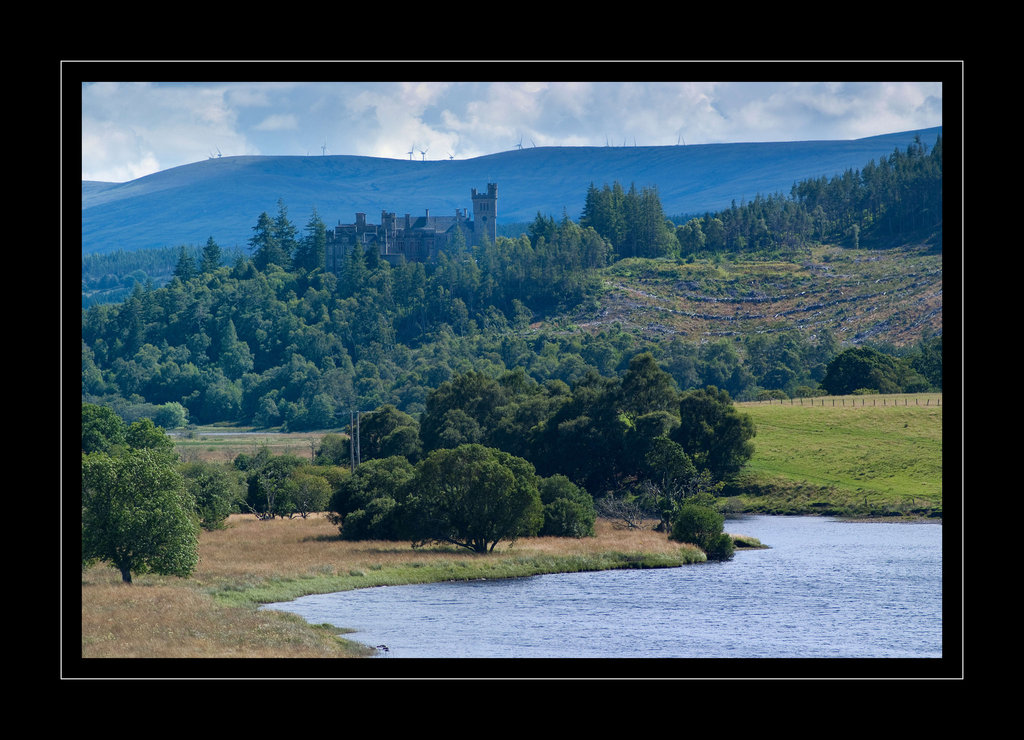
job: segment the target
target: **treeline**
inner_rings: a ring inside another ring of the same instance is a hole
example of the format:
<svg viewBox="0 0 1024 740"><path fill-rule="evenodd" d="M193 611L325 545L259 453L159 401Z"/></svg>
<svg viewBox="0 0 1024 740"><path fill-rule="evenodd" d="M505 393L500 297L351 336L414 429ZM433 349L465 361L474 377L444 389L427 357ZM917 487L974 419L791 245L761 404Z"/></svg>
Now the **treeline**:
<svg viewBox="0 0 1024 740"><path fill-rule="evenodd" d="M839 346L828 330L811 339L796 330L700 343L680 337L654 342L614 327L600 333L526 331L535 311L516 295L538 301L588 300L587 274L580 271L576 296L565 287L556 298L545 285L544 270L536 278L510 268L526 255L541 253L525 240L500 240L487 250L495 258L493 270L474 260L443 260L436 265L413 263L395 266L353 252L345 273L289 272L275 266L262 273L246 260L173 280L162 288L138 286L123 304L95 305L82 313L82 398L116 408L125 420L133 420L170 404L184 408L191 423L232 422L293 430L336 427L353 410L368 410L389 403L413 415L424 411L428 394L458 373L473 369L492 377L519 367L536 382L560 381L571 387L591 373L604 377L621 376L633 356L649 351L682 390L714 385L739 400L754 400L769 392L790 397L815 395ZM941 338L931 338L905 353L904 361L921 365L917 390L941 386Z"/></svg>
<svg viewBox="0 0 1024 740"><path fill-rule="evenodd" d="M873 248L894 246L917 240L932 240L934 247L941 250L942 200L942 143L940 135L930 151L919 138L903 152L897 149L889 157L870 162L859 170L848 169L841 175L808 179L795 184L788 197L781 194L756 196L752 202L688 220L675 230L679 256L726 252L743 254L784 252L817 243L833 243L851 247Z"/></svg>
<svg viewBox="0 0 1024 740"><path fill-rule="evenodd" d="M196 565L198 528L220 529L232 511L248 512L263 520L326 512L346 540L411 540L414 546L431 542L451 543L478 553L491 552L498 543L524 536L592 537L598 513L623 518L635 525L652 516L669 536L699 545L710 559L729 559L734 548L713 505L716 491L750 458L755 430L749 417L736 411L727 393L711 388L682 393L648 353L634 357L621 381L590 375L571 390L562 382L535 383L520 370L495 379L472 371L458 375L429 394L426 411L418 420L388 405L361 416L348 435L326 434L312 463L293 455L273 455L265 448L237 456L232 465L176 461L171 440L148 419L126 425L109 407L82 404L83 522L83 567L97 561L110 561L130 583L133 573L155 572L187 577Z"/></svg>
<svg viewBox="0 0 1024 740"><path fill-rule="evenodd" d="M127 251L119 249L110 253L82 255L82 309L94 304L120 302L129 296L136 286L163 285L173 277L175 268L184 253L196 261L199 257L200 247L178 247ZM233 249L230 254L224 254L227 259L235 259L241 252Z"/></svg>

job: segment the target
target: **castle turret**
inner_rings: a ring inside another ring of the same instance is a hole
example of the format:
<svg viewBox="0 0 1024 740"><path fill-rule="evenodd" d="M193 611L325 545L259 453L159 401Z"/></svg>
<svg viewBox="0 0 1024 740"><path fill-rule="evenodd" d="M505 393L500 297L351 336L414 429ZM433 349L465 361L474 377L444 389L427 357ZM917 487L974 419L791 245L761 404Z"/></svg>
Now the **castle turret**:
<svg viewBox="0 0 1024 740"><path fill-rule="evenodd" d="M473 246L480 246L483 242L485 237L492 245L496 240L497 200L497 185L489 182L486 194L479 194L474 187L471 192L474 216Z"/></svg>

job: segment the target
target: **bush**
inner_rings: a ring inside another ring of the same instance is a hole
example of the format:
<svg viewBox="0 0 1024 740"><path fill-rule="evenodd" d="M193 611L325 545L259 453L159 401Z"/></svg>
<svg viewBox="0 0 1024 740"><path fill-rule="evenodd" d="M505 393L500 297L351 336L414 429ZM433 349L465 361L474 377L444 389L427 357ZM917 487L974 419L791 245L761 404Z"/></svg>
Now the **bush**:
<svg viewBox="0 0 1024 740"><path fill-rule="evenodd" d="M378 497L367 502L364 508L356 509L345 516L340 531L342 539L349 540L395 540L404 539L401 518L401 508L394 498L386 497Z"/></svg>
<svg viewBox="0 0 1024 740"><path fill-rule="evenodd" d="M406 488L414 473L414 467L403 456L370 460L362 463L353 474L345 475L339 471L333 477L334 492L327 505L329 519L340 527L344 539L361 539L370 537L367 523L357 524L361 516L379 517L372 528L379 531L381 513L387 501L397 504L404 504L407 494ZM373 539L389 539L376 530L373 534ZM350 522L349 517L359 511L364 512Z"/></svg>
<svg viewBox="0 0 1024 740"><path fill-rule="evenodd" d="M538 486L543 506L543 525L539 534L545 536L576 537L594 536L594 526L596 515L593 499L584 489L578 487L563 475L556 475L549 478L541 479Z"/></svg>
<svg viewBox="0 0 1024 740"><path fill-rule="evenodd" d="M732 536L727 533L722 532L711 541L705 551L708 560L719 561L724 561L732 559L734 555L735 545Z"/></svg>
<svg viewBox="0 0 1024 740"><path fill-rule="evenodd" d="M695 544L707 553L723 530L724 524L724 516L710 507L692 504L683 504L677 508L672 518L670 539Z"/></svg>

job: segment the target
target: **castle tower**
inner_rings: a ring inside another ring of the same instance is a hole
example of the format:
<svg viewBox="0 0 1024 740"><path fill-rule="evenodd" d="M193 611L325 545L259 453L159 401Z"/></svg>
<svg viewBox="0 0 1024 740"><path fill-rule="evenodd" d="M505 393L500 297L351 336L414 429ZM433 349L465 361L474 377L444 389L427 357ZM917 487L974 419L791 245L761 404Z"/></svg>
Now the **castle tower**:
<svg viewBox="0 0 1024 740"><path fill-rule="evenodd" d="M474 217L473 240L473 246L480 246L485 236L492 245L496 240L497 198L497 185L489 182L486 194L479 194L474 187L471 192Z"/></svg>

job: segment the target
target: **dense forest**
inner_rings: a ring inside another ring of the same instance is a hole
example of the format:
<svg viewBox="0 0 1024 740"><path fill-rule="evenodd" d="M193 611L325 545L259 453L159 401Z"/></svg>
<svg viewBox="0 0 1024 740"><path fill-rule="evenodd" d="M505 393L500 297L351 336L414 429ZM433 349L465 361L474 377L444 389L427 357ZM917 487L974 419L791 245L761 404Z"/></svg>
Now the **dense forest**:
<svg viewBox="0 0 1024 740"><path fill-rule="evenodd" d="M655 190L591 185L580 222L540 214L519 237L502 237L477 249L461 245L432 263L388 264L371 251L350 250L339 274L322 269L323 224L314 213L301 231L292 223L282 201L276 215L260 214L248 254L222 250L212 237L201 250L162 250L163 261L173 254L172 276L158 288L153 280L136 281L120 303L91 302L82 315L82 400L114 408L127 422L161 413L165 419L195 423L229 422L289 429L326 429L346 425L350 412L390 405L413 416L428 415L431 393L470 370L493 380L520 369L523 382L563 394L596 378L622 379L636 356L647 352L681 390L714 386L741 400L774 395L810 395L826 389L829 366L843 350L826 330L811 340L796 330L700 343L678 337L654 343L612 327L595 334L569 329L530 330L530 324L595 300L604 267L624 257L694 258L723 252L777 258L806 245L821 242L880 248L941 233L941 138L930 151L920 143L855 172L795 184L790 197L765 197L676 225L664 216ZM919 346L885 362L869 358L873 375L899 391L941 388L941 337L923 337ZM83 261L83 290L88 269L109 269L111 259L131 260L117 253L101 266ZM880 390L881 381L854 381L854 390Z"/></svg>

